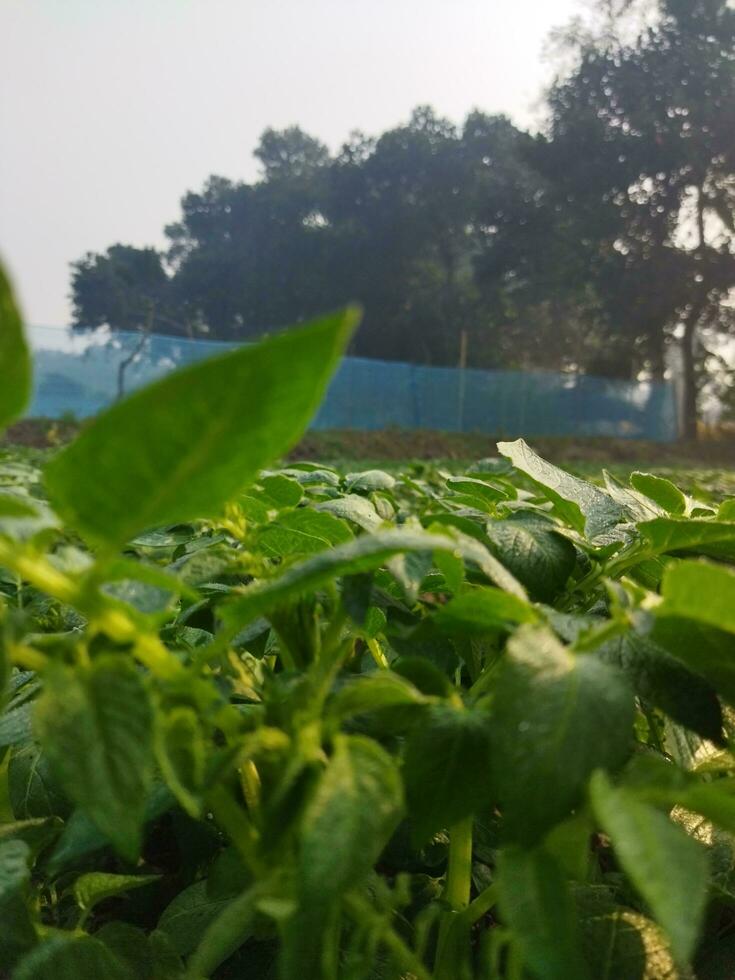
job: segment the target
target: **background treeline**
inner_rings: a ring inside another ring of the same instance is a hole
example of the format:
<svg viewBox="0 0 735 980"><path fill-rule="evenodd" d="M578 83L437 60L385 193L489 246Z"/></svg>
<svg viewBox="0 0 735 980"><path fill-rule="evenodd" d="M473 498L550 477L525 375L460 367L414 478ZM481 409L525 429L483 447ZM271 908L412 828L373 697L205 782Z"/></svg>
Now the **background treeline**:
<svg viewBox="0 0 735 980"><path fill-rule="evenodd" d="M365 320L351 353L369 357L485 367L546 367L624 377L663 377L669 346L680 352L685 380L688 435L695 435L697 400L706 386L727 398L733 377L720 341L735 325L731 295L735 280L735 13L725 0L607 0L597 3L593 24L577 22L556 40L563 70L546 95L547 117L541 133L523 132L507 118L473 111L459 127L422 106L407 123L373 138L355 132L336 154L297 127L264 132L255 153L262 169L259 181L248 185L212 176L201 191L184 195L180 220L167 228L168 250L115 245L102 254L88 254L72 266L73 324L241 340L356 299L365 306Z"/></svg>

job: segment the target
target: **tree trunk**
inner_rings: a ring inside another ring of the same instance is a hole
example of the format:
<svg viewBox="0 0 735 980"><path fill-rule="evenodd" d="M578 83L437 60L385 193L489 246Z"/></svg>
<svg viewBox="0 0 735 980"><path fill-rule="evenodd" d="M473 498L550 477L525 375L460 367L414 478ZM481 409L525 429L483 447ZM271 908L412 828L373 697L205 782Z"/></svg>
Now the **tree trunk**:
<svg viewBox="0 0 735 980"><path fill-rule="evenodd" d="M682 339L683 393L683 424L682 439L696 441L698 437L698 415L697 398L698 392L695 361L695 348L698 323L707 303L707 289L702 289L699 295L692 305L684 324L684 335ZM701 185L697 187L697 199L696 216L698 236L697 252L703 268L706 250L704 213L706 201L704 191Z"/></svg>
<svg viewBox="0 0 735 980"><path fill-rule="evenodd" d="M666 339L661 323L655 323L649 334L649 363L651 376L652 380L659 382L663 381L665 376L666 362Z"/></svg>
<svg viewBox="0 0 735 980"><path fill-rule="evenodd" d="M683 388L683 426L681 435L684 440L696 441L698 437L697 387L695 367L695 343L698 317L692 315L685 323L684 335L681 342L683 374L682 380Z"/></svg>

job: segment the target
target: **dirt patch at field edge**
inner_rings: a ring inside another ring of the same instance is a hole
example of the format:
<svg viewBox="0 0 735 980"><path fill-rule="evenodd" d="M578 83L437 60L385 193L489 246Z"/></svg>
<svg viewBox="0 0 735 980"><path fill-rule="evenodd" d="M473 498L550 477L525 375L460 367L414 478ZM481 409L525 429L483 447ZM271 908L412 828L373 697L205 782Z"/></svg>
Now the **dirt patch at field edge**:
<svg viewBox="0 0 735 980"><path fill-rule="evenodd" d="M455 459L460 460L477 459L497 455L496 443L500 437L475 434L446 433L426 430L385 429L373 431L335 430L308 433L290 455L291 459L337 460L341 459L360 460ZM527 439L541 455L557 463L599 463L601 467L618 463L649 468L691 466L735 468L735 437L704 439L696 443L659 443L628 439L534 437L526 434ZM9 427L0 444L44 449L63 445L79 431L79 424L71 421L44 419L25 419Z"/></svg>
<svg viewBox="0 0 735 980"><path fill-rule="evenodd" d="M382 430L378 431L332 431L308 433L292 453L290 458L337 459L379 459L399 461L409 459L477 459L497 455L496 442L503 437L484 435L447 433L429 431ZM556 463L599 463L601 467L621 463L649 468L690 466L735 468L735 438L709 439L694 443L678 443L668 444L629 439L536 437L524 436L542 456Z"/></svg>

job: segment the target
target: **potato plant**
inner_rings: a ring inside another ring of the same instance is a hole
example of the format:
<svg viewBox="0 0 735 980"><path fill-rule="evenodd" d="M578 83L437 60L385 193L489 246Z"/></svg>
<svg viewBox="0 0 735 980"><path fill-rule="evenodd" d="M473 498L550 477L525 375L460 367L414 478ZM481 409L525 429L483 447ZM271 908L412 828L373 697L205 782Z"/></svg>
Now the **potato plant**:
<svg viewBox="0 0 735 980"><path fill-rule="evenodd" d="M167 377L100 415L43 468L6 458L0 466L1 752L0 788L0 976L21 980L268 980L640 980L731 977L735 948L735 760L730 750L735 671L735 501L700 503L661 477L640 473L596 487L545 462L522 440L498 444L499 455L453 477L432 468L342 473L318 463L277 464L309 423L357 318L349 310ZM23 410L31 373L19 320L5 282L0 286L0 368L0 420L4 425Z"/></svg>

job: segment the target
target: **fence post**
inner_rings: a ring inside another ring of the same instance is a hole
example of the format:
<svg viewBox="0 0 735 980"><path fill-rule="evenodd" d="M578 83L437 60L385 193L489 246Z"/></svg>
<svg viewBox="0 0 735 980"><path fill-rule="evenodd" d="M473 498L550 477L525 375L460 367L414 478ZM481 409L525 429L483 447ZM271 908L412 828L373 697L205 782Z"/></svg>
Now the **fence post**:
<svg viewBox="0 0 735 980"><path fill-rule="evenodd" d="M465 374L466 368L468 337L467 332L464 328L460 333L460 344L458 390L458 409L457 428L459 432L464 431L464 418L465 400L466 378Z"/></svg>

